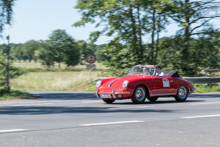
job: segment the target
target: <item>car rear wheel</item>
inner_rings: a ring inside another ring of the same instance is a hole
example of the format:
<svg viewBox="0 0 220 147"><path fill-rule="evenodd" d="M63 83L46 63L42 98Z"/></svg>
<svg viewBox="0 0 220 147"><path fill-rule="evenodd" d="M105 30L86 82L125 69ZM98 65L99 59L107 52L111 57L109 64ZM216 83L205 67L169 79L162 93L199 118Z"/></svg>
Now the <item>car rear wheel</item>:
<svg viewBox="0 0 220 147"><path fill-rule="evenodd" d="M132 102L138 104L144 103L146 98L147 93L145 88L142 86L137 86L135 89L131 98Z"/></svg>
<svg viewBox="0 0 220 147"><path fill-rule="evenodd" d="M182 102L186 101L186 100L188 96L188 90L185 86L181 86L178 88L177 95L176 94L175 98L177 102Z"/></svg>
<svg viewBox="0 0 220 147"><path fill-rule="evenodd" d="M157 97L147 97L147 98L150 102L154 102L159 98Z"/></svg>
<svg viewBox="0 0 220 147"><path fill-rule="evenodd" d="M110 104L114 102L116 100L114 99L102 99L105 103Z"/></svg>

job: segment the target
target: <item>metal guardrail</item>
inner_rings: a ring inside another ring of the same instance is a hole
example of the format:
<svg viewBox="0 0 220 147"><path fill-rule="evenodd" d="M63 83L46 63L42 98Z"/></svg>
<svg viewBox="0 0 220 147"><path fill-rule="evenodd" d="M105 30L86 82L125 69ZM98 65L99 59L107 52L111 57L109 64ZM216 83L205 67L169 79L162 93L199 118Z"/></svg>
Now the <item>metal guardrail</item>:
<svg viewBox="0 0 220 147"><path fill-rule="evenodd" d="M205 76L208 77L207 74L207 72L220 72L220 69L205 69L207 70L202 70L202 72L205 72Z"/></svg>
<svg viewBox="0 0 220 147"><path fill-rule="evenodd" d="M220 77L181 77L184 79L190 82L191 83L220 83ZM99 78L98 78L92 81L97 81L102 79L111 78L113 77L101 77Z"/></svg>
<svg viewBox="0 0 220 147"><path fill-rule="evenodd" d="M181 77L183 78L191 83L220 83L220 77Z"/></svg>

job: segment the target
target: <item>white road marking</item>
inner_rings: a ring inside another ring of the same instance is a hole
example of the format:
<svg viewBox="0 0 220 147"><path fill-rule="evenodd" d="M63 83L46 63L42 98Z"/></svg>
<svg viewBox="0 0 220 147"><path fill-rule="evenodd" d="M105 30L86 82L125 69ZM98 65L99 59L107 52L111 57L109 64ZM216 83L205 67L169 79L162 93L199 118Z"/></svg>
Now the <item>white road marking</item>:
<svg viewBox="0 0 220 147"><path fill-rule="evenodd" d="M219 104L220 102L212 102L208 103L195 103L190 105L202 105L215 104Z"/></svg>
<svg viewBox="0 0 220 147"><path fill-rule="evenodd" d="M127 121L113 122L99 123L85 124L80 124L80 126L93 126L106 125L119 124L132 123L136 123L145 122L143 121L138 120L134 120L132 121Z"/></svg>
<svg viewBox="0 0 220 147"><path fill-rule="evenodd" d="M0 133L4 133L15 132L28 131L24 129L12 129L10 130L0 130Z"/></svg>
<svg viewBox="0 0 220 147"><path fill-rule="evenodd" d="M220 114L215 114L217 115L209 115L197 116L183 117L180 118L187 119L200 118L213 117L220 117Z"/></svg>

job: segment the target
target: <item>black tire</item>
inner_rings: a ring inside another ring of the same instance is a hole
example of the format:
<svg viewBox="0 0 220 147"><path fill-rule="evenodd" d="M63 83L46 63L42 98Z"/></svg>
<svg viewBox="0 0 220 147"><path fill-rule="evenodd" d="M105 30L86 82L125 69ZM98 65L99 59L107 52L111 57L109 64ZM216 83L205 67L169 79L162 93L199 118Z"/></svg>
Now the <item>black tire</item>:
<svg viewBox="0 0 220 147"><path fill-rule="evenodd" d="M141 86L137 86L134 91L132 96L131 99L133 103L138 104L144 103L146 98L147 94L145 87Z"/></svg>
<svg viewBox="0 0 220 147"><path fill-rule="evenodd" d="M105 103L110 104L111 104L116 100L114 99L102 99Z"/></svg>
<svg viewBox="0 0 220 147"><path fill-rule="evenodd" d="M157 97L147 97L147 98L150 102L154 102L159 98Z"/></svg>
<svg viewBox="0 0 220 147"><path fill-rule="evenodd" d="M186 101L186 100L188 96L188 91L187 87L183 86L180 86L177 91L177 96L176 94L175 98L177 102L182 102Z"/></svg>

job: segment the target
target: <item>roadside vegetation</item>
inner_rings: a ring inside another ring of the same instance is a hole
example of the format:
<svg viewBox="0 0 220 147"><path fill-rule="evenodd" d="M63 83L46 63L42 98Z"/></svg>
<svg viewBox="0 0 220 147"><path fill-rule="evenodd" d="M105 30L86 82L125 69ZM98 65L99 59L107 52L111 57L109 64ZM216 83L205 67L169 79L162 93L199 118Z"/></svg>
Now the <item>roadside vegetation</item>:
<svg viewBox="0 0 220 147"><path fill-rule="evenodd" d="M94 91L95 89L95 83L93 80L101 76L101 74L107 70L108 70L107 67L106 67L99 63L95 63L96 67L96 70L92 70L91 74L91 78L89 75L89 70L86 69L86 65L79 65L72 67L66 67L65 64L61 63L59 69L58 64L53 65L55 66L54 67L48 68L44 66L39 63L31 62L14 62L13 65L21 68L28 72L25 74L16 79L11 80L11 85L12 89L16 90L25 91Z"/></svg>
<svg viewBox="0 0 220 147"><path fill-rule="evenodd" d="M31 91L87 91L90 87L96 85L94 84L96 83L92 82L92 79L98 78L99 73L101 72L92 72L91 75L91 79L90 81L89 78L89 71L82 71L78 72L32 72L26 75L23 75L18 78L11 81L11 86L14 90Z"/></svg>
<svg viewBox="0 0 220 147"><path fill-rule="evenodd" d="M193 85L196 89L195 93L199 93L212 92L220 92L220 84L208 83L210 84L193 84Z"/></svg>

